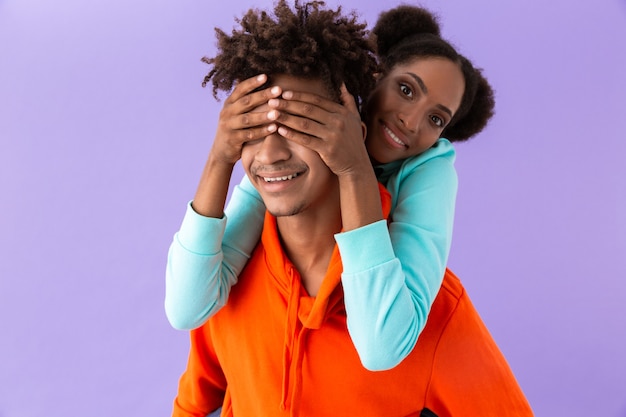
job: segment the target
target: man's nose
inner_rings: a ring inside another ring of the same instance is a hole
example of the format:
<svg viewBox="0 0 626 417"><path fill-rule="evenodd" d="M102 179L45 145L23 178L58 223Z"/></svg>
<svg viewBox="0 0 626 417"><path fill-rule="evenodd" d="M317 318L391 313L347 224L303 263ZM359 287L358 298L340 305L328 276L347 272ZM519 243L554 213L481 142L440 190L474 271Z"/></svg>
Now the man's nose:
<svg viewBox="0 0 626 417"><path fill-rule="evenodd" d="M255 157L257 161L265 165L269 165L278 162L284 161L290 159L291 153L287 141L285 138L277 133L272 133L264 138L257 151Z"/></svg>

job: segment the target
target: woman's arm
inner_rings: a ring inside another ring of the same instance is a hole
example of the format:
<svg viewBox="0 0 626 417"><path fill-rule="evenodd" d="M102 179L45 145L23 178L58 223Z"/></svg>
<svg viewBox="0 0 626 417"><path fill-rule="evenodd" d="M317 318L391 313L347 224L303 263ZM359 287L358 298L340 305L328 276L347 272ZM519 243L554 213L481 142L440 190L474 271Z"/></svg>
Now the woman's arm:
<svg viewBox="0 0 626 417"><path fill-rule="evenodd" d="M258 194L244 175L243 181L234 189L223 218L214 218L202 216L195 212L190 202L180 229L175 235L169 250L166 271L166 287L165 308L168 319L174 328L184 330L194 329L200 326L226 303L230 289L237 282L237 278L250 256L260 236L265 208Z"/></svg>
<svg viewBox="0 0 626 417"><path fill-rule="evenodd" d="M344 266L344 271L342 276L349 331L365 367L372 370L390 369L402 361L411 351L424 327L434 299L439 290L447 261L451 240L457 185L456 172L453 165L454 151L451 145L446 141L421 155L405 162L398 173L392 176L388 185L393 198L392 218L388 231L385 222L380 222L348 232L336 235Z"/></svg>
<svg viewBox="0 0 626 417"><path fill-rule="evenodd" d="M180 230L175 236L169 251L166 272L166 287L165 308L168 319L174 328L191 329L199 326L226 302L230 288L235 282L260 235L264 207L250 183L243 181L234 191L228 210L224 210L229 185L235 163L240 159L242 146L245 142L263 137L277 128L267 116L267 111L259 112L253 110L282 92L278 87L267 88L256 92L251 92L266 82L265 75L245 80L236 86L231 95L226 99L219 118L217 131L194 198L188 208Z"/></svg>

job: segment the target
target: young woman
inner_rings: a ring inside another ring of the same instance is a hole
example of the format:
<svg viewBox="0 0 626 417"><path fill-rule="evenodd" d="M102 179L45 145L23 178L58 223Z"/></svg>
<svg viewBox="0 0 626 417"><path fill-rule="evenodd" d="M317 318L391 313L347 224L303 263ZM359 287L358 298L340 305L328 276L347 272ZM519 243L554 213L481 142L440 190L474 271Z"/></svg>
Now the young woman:
<svg viewBox="0 0 626 417"><path fill-rule="evenodd" d="M237 156L245 142L273 131L315 150L338 177L340 184L343 230L336 239L345 266L342 277L349 333L366 369L381 370L394 367L411 352L426 322L430 308L440 288L450 248L457 183L452 142L468 139L482 130L493 113L494 102L491 87L478 70L441 37L438 22L426 9L401 5L382 14L373 30L376 38L380 69L375 87L363 107L364 129L360 122L356 104L344 88L340 104L315 95L264 87L267 80L264 76L245 81L249 85L248 94L261 89L267 98L267 108L228 113L219 122L232 127L231 143L220 142L225 154ZM206 203L216 194L225 195L225 191L212 188L207 181L202 181L170 248L166 281L166 313L175 328L196 328L224 305L229 293L258 239L263 221L264 207L246 178L234 191L228 207L222 212L224 201L216 205ZM226 217L222 247L208 247L208 237L223 232L206 226L204 217ZM389 225L383 218L377 181L381 182L391 194L392 210ZM204 81L213 81L214 91L221 81L212 71ZM267 181L287 181L291 178L268 178ZM364 147L362 134L367 131Z"/></svg>

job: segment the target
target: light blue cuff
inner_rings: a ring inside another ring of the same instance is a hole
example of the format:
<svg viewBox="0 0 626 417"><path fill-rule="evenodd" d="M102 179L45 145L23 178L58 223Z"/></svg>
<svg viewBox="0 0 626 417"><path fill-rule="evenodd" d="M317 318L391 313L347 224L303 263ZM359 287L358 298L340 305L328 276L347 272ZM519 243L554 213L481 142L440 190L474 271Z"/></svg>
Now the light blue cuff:
<svg viewBox="0 0 626 417"><path fill-rule="evenodd" d="M367 270L390 261L396 257L393 249L386 220L381 220L350 231L335 234L335 239L338 245L342 260L344 274L352 274Z"/></svg>
<svg viewBox="0 0 626 417"><path fill-rule="evenodd" d="M226 217L214 218L202 216L193 210L189 201L187 208L180 230L176 235L179 243L187 250L199 255L213 255L221 250L222 238L226 225Z"/></svg>

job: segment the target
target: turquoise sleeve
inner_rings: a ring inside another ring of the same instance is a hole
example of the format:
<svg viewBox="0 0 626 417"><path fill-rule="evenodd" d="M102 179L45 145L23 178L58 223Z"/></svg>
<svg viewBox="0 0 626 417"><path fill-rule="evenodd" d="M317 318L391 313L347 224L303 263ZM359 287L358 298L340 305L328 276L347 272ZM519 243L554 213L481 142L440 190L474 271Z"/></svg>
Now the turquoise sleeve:
<svg viewBox="0 0 626 417"><path fill-rule="evenodd" d="M241 183L234 190L228 205L225 210L225 215L222 219L204 217L196 213L189 203L179 231L175 234L169 249L166 270L165 312L170 323L175 329L190 330L199 327L226 303L230 289L237 282L237 278L250 256L260 236L263 223L265 208L258 194L245 176Z"/></svg>
<svg viewBox="0 0 626 417"><path fill-rule="evenodd" d="M349 332L364 366L371 370L383 370L392 368L401 362L411 351L424 327L431 307L442 281L450 248L457 187L457 178L453 163L454 155L452 151L432 157L427 155L403 165L399 172L390 179L388 186L393 202L389 229L382 221L336 236L344 267L342 277Z"/></svg>
<svg viewBox="0 0 626 417"><path fill-rule="evenodd" d="M265 206L260 196L245 174L240 184L236 186L225 210L225 216L227 221L222 244L222 249L224 253L224 263L237 278L250 257L260 238L263 226L265 211Z"/></svg>

